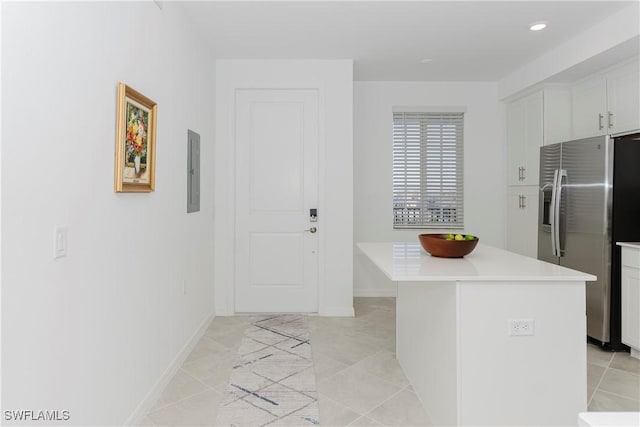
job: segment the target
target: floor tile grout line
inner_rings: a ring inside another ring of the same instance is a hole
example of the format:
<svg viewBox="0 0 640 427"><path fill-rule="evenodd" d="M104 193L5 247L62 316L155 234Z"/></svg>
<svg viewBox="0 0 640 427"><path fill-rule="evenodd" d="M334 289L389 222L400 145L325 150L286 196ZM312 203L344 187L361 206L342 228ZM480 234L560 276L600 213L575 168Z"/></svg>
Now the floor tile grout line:
<svg viewBox="0 0 640 427"><path fill-rule="evenodd" d="M224 353L210 353L189 361L185 360L185 362L183 362L182 366L187 366L193 365L211 356L223 354ZM228 351L232 351L231 349L227 349Z"/></svg>
<svg viewBox="0 0 640 427"><path fill-rule="evenodd" d="M180 402L191 397L201 393L205 391L200 391L202 392L197 392L197 393L182 397L179 399L157 407L151 408L153 409L149 411L148 410L147 415L152 414L161 410L163 410Z"/></svg>
<svg viewBox="0 0 640 427"><path fill-rule="evenodd" d="M157 412L178 404L186 400L191 398L205 393L211 391L215 392L216 394L220 394L220 393L213 389L209 388L209 389L205 390L195 393L189 395L181 398L178 400L159 407L151 411L147 412L146 416L148 417L150 415Z"/></svg>
<svg viewBox="0 0 640 427"><path fill-rule="evenodd" d="M599 387L603 380L608 368L605 367L596 385L593 390L593 391L589 397L587 404L587 410L595 395L599 388ZM588 366L587 368L587 374L588 372ZM588 390L588 384L587 386L587 392Z"/></svg>
<svg viewBox="0 0 640 427"><path fill-rule="evenodd" d="M360 367L355 366L359 363L364 359L362 359L356 362L337 372L322 380L322 382L327 381L346 369L355 368L363 372L367 375L372 376L382 381L388 385L391 385L395 387L399 387L403 388L407 385L400 385L391 382L385 379L374 373L372 373L365 369ZM365 359L370 357L368 355ZM379 352L374 354L378 354Z"/></svg>
<svg viewBox="0 0 640 427"><path fill-rule="evenodd" d="M224 347L225 349L230 350L234 350L233 348L224 343L223 343L212 337L207 335L205 331L205 334L203 334L203 338L205 337L210 340L214 341L215 343L220 345Z"/></svg>
<svg viewBox="0 0 640 427"><path fill-rule="evenodd" d="M385 427L384 423L367 415L372 411L388 401L401 392L406 389L411 385L409 384L398 391L394 393L387 399L386 399L376 406L364 414L357 410L324 394L320 393L318 390L318 398L322 394L323 398L328 400L353 412L359 416L348 425L362 417L364 417L372 419Z"/></svg>
<svg viewBox="0 0 640 427"><path fill-rule="evenodd" d="M626 374L630 374L636 377L640 377L640 374L626 370L621 369L613 367L610 367L606 370L610 369L614 371L622 373L626 375Z"/></svg>
<svg viewBox="0 0 640 427"><path fill-rule="evenodd" d="M213 387L207 384L201 380L182 368L181 366L179 369L180 370L181 370L187 375L201 384L207 388L213 391L217 391Z"/></svg>
<svg viewBox="0 0 640 427"><path fill-rule="evenodd" d="M346 366L333 373L326 378L320 381L324 381L334 377L334 376L343 371L354 365L344 365ZM314 374L316 377L316 383L318 383L320 382L317 377L317 372L315 369L315 360L314 362ZM335 359L331 359L339 363L343 363L335 360ZM329 356L325 356L323 353L323 357L327 357Z"/></svg>
<svg viewBox="0 0 640 427"><path fill-rule="evenodd" d="M395 352L390 351L385 349L382 349L377 352L362 359L357 362L353 365L351 366L355 366L369 359L371 359L385 352L392 354L395 360L398 361L399 366L399 362L395 356ZM370 374L378 377L388 382L390 381L388 381L374 373L370 373ZM406 378L406 374L403 372L405 371L401 369L404 377ZM407 384L403 385L399 385L397 386L405 387L406 385ZM410 383L409 382L407 378L407 383ZM364 371L364 368L360 368L363 369Z"/></svg>
<svg viewBox="0 0 640 427"><path fill-rule="evenodd" d="M358 415L356 419L352 421L354 421L361 417L366 416L353 408L344 404L328 396L319 392L318 393L318 401L320 401L320 395L322 394L323 398L332 402L337 405L347 409L353 412Z"/></svg>
<svg viewBox="0 0 640 427"><path fill-rule="evenodd" d="M363 415L383 425L387 425L385 423L375 417L371 416L370 414L375 410L391 400L397 396L404 391L407 390L410 385L410 384L402 388L387 399L382 402L377 406L372 409L365 414ZM422 407L422 404L416 396L416 398ZM422 408L425 412L426 415L426 409Z"/></svg>
<svg viewBox="0 0 640 427"><path fill-rule="evenodd" d="M588 400L587 405L587 410L591 403L603 380L616 353L612 353L611 356L606 364L606 366L604 366L604 370L592 394ZM588 371L588 367L589 363L588 358L588 347L591 344L587 343L587 373ZM599 347L595 346L592 346L599 351L602 351Z"/></svg>
<svg viewBox="0 0 640 427"><path fill-rule="evenodd" d="M372 354L368 355L361 359L353 363L349 364L347 364L336 359L330 356L326 353L320 350L315 350L319 353L324 357L326 357L334 361L347 365L346 367L339 371L335 373L330 375L329 377L325 378L325 380L331 378L341 371L345 369L347 369L354 366L362 361L366 359L374 356L384 351L390 351L385 349L381 349L376 352ZM311 343L314 340L310 339Z"/></svg>
<svg viewBox="0 0 640 427"><path fill-rule="evenodd" d="M590 406L597 392L599 391L611 394L618 397L621 397L636 401L640 401L631 397L612 392L601 388L601 386L608 371L611 370L619 372L625 375L631 375L638 376L631 372L626 371L614 368L610 366L614 358L616 353L614 353L611 358L607 366L604 370L601 376L599 381L589 399L587 404L587 408Z"/></svg>
<svg viewBox="0 0 640 427"><path fill-rule="evenodd" d="M634 398L623 395L613 392L606 390L600 389L595 390L598 391L599 391L604 393L613 395L614 396L619 397L636 402L639 402L640 404L640 399L634 399Z"/></svg>

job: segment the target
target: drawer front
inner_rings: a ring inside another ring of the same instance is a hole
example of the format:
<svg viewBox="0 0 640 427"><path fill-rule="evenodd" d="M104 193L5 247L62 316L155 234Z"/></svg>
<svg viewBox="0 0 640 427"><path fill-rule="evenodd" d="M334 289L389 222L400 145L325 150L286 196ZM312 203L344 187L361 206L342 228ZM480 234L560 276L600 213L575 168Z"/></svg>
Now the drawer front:
<svg viewBox="0 0 640 427"><path fill-rule="evenodd" d="M621 290L621 324L622 342L636 349L640 349L640 268L622 267Z"/></svg>
<svg viewBox="0 0 640 427"><path fill-rule="evenodd" d="M630 248L626 247L622 247L622 265L629 267L640 268L640 250L638 249Z"/></svg>

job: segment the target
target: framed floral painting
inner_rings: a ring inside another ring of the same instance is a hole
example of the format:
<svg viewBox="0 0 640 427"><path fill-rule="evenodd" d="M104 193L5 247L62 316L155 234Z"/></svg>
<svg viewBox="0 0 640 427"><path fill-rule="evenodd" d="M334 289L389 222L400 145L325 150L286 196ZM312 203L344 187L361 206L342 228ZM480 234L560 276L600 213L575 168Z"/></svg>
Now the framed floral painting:
<svg viewBox="0 0 640 427"><path fill-rule="evenodd" d="M150 99L123 83L118 83L117 106L116 137L115 172L115 192L149 192L154 191L155 181L155 136L157 104Z"/></svg>

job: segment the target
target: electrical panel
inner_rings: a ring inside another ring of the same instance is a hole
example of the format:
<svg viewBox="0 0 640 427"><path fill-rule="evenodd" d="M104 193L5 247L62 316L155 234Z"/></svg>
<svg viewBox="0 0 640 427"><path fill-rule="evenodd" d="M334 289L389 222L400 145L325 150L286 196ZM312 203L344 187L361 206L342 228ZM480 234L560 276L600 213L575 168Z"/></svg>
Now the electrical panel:
<svg viewBox="0 0 640 427"><path fill-rule="evenodd" d="M187 213L197 212L200 211L200 135L192 130L188 130L188 160L187 171L188 175L187 180L187 193L188 197L187 204Z"/></svg>

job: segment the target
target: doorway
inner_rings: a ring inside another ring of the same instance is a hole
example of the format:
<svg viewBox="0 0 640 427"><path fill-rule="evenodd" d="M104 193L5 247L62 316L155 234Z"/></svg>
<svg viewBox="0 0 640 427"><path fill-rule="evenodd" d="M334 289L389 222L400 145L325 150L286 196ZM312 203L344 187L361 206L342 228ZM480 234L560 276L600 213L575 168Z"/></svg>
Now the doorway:
<svg viewBox="0 0 640 427"><path fill-rule="evenodd" d="M236 265L235 270L235 312L318 312L318 235L322 232L321 221L313 222L312 209L318 209L318 92L314 89L238 89L235 95L235 142L236 148L235 181L236 185L235 208Z"/></svg>

